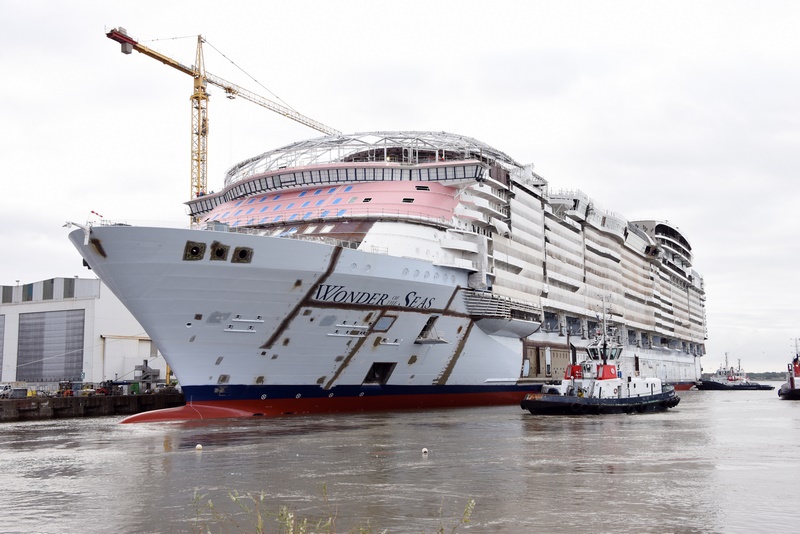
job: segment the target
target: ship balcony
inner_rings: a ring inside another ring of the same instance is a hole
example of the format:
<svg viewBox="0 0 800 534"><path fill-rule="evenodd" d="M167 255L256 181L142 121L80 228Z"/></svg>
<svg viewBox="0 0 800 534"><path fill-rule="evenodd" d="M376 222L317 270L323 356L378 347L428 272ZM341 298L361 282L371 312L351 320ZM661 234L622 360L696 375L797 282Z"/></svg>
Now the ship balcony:
<svg viewBox="0 0 800 534"><path fill-rule="evenodd" d="M465 202L471 202L471 208L491 217L494 217L501 220L505 217L502 211L501 205L497 203L489 201L483 198L473 197L470 200L464 199Z"/></svg>
<svg viewBox="0 0 800 534"><path fill-rule="evenodd" d="M667 250L677 257L679 262L682 263L684 267L691 267L692 257L691 253L677 243L665 239L660 237L659 242L663 248Z"/></svg>
<svg viewBox="0 0 800 534"><path fill-rule="evenodd" d="M604 258L612 260L618 263L621 262L621 258L620 254L614 251L603 246L597 244L587 239L585 243L587 249Z"/></svg>
<svg viewBox="0 0 800 534"><path fill-rule="evenodd" d="M484 214L479 211L468 208L462 205L461 205L455 209L455 216L477 226L488 227L490 224Z"/></svg>
<svg viewBox="0 0 800 534"><path fill-rule="evenodd" d="M463 240L453 239L440 239L440 246L445 249L456 250L473 253L478 253L478 247L477 243L475 243Z"/></svg>
<svg viewBox="0 0 800 534"><path fill-rule="evenodd" d="M560 273L553 271L548 271L547 277L549 281L556 281L575 290L580 289L583 284L582 280L575 279Z"/></svg>
<svg viewBox="0 0 800 534"><path fill-rule="evenodd" d="M507 200L500 195L497 189L486 184L486 181L473 186L468 190L471 195L485 199L485 200L499 204L505 204Z"/></svg>
<svg viewBox="0 0 800 534"><path fill-rule="evenodd" d="M451 257L447 257L450 255L446 255L442 259L433 263L434 266L457 268L473 272L478 272L477 262L465 258Z"/></svg>
<svg viewBox="0 0 800 534"><path fill-rule="evenodd" d="M499 253L495 252L494 257L495 262L513 267L518 270L521 270L530 267L531 264L523 259L514 256L506 253Z"/></svg>

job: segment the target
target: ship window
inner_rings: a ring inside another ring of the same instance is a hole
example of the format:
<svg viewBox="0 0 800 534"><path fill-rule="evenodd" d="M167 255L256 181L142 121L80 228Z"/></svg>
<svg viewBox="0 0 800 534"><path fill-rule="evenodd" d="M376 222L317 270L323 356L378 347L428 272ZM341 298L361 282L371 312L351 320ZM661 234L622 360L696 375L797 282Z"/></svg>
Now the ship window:
<svg viewBox="0 0 800 534"><path fill-rule="evenodd" d="M358 197L351 197L348 201L348 203L353 203L357 201L358 199Z"/></svg>
<svg viewBox="0 0 800 534"><path fill-rule="evenodd" d="M310 201L307 201L305 202L300 206L304 208L307 207L310 203Z"/></svg>
<svg viewBox="0 0 800 534"><path fill-rule="evenodd" d="M367 197L363 199L362 202L367 203L371 201L372 199L371 197Z"/></svg>
<svg viewBox="0 0 800 534"><path fill-rule="evenodd" d="M211 252L210 259L216 261L226 261L228 253L229 246L220 244L219 242L214 242L211 246Z"/></svg>
<svg viewBox="0 0 800 534"><path fill-rule="evenodd" d="M321 229L320 233L329 233L334 227L334 225L326 225ZM327 212L327 211L323 213L323 216L328 213Z"/></svg>
<svg viewBox="0 0 800 534"><path fill-rule="evenodd" d="M430 190L429 186L422 186L418 185L417 187L416 185L416 190L425 191L430 191Z"/></svg>
<svg viewBox="0 0 800 534"><path fill-rule="evenodd" d="M283 216L279 215L273 218L273 222L275 222L279 221L282 217Z"/></svg>
<svg viewBox="0 0 800 534"><path fill-rule="evenodd" d="M233 255L231 261L233 263L250 263L252 260L253 249L248 247L236 247ZM251 325L250 330L254 329Z"/></svg>
<svg viewBox="0 0 800 534"><path fill-rule="evenodd" d="M220 365L223 360L224 357L221 356L216 359L215 365Z"/></svg>
<svg viewBox="0 0 800 534"><path fill-rule="evenodd" d="M253 212L254 210L254 208L250 208L246 213L247 214L249 214Z"/></svg>
<svg viewBox="0 0 800 534"><path fill-rule="evenodd" d="M227 218L230 214L230 212L226 212L222 217L222 219L223 219Z"/></svg>
<svg viewBox="0 0 800 534"><path fill-rule="evenodd" d="M64 299L70 299L75 297L75 278L64 278ZM5 286L3 289L3 302L6 302L5 291ZM11 288L9 287L9 298L8 302L11 302Z"/></svg>
<svg viewBox="0 0 800 534"><path fill-rule="evenodd" d="M375 324L373 328L374 332L385 332L389 330L389 329L397 318L396 316L387 315L380 318Z"/></svg>
<svg viewBox="0 0 800 534"><path fill-rule="evenodd" d="M281 208L282 205L281 204L277 204L273 209L273 211L276 211Z"/></svg>
<svg viewBox="0 0 800 534"><path fill-rule="evenodd" d="M320 217L326 217L328 215L329 211L330 210L327 210L323 211L320 215Z"/></svg>
<svg viewBox="0 0 800 534"><path fill-rule="evenodd" d="M278 200L281 196L281 194L277 194L273 199L274 200Z"/></svg>
<svg viewBox="0 0 800 534"><path fill-rule="evenodd" d="M379 385L385 385L396 365L396 362L374 362L368 372L362 384Z"/></svg>
<svg viewBox="0 0 800 534"><path fill-rule="evenodd" d="M303 220L310 218L312 216L312 212L308 212L303 216Z"/></svg>
<svg viewBox="0 0 800 534"><path fill-rule="evenodd" d="M229 382L230 378L230 376L226 374L222 374L224 375L220 375L217 382L219 384L225 384Z"/></svg>
<svg viewBox="0 0 800 534"><path fill-rule="evenodd" d="M255 381L255 384L260 385L264 383L265 376L264 378L263 374L262 376L258 376Z"/></svg>
<svg viewBox="0 0 800 534"><path fill-rule="evenodd" d="M218 213L214 215L210 220L215 220L219 217L219 213Z"/></svg>
<svg viewBox="0 0 800 534"><path fill-rule="evenodd" d="M239 225L241 221L237 220L232 226L234 227Z"/></svg>
<svg viewBox="0 0 800 534"><path fill-rule="evenodd" d="M303 234L308 234L313 233L316 229L318 227L314 226L308 226L303 232Z"/></svg>
<svg viewBox="0 0 800 534"><path fill-rule="evenodd" d="M234 207L239 206L241 204L242 204L243 201L240 200L240 201L236 203Z"/></svg>
<svg viewBox="0 0 800 534"><path fill-rule="evenodd" d="M183 259L186 261L195 261L203 259L206 249L206 244L201 242L187 241L185 246Z"/></svg>
<svg viewBox="0 0 800 534"><path fill-rule="evenodd" d="M49 279L42 282L43 288L43 293L42 300L53 300L54 279Z"/></svg>
<svg viewBox="0 0 800 534"><path fill-rule="evenodd" d="M297 216L297 214L292 214L289 218L288 220L294 220Z"/></svg>
<svg viewBox="0 0 800 534"><path fill-rule="evenodd" d="M235 217L241 214L243 210L238 210L234 213L234 217Z"/></svg>
<svg viewBox="0 0 800 534"><path fill-rule="evenodd" d="M346 210L342 209L344 210L340 210L337 212L337 216L339 217L343 216L346 212Z"/></svg>
<svg viewBox="0 0 800 534"><path fill-rule="evenodd" d="M403 198L402 201L404 203L413 203L414 201L414 199L412 198Z"/></svg>
<svg viewBox="0 0 800 534"><path fill-rule="evenodd" d="M340 197L336 198L332 201L333 206L334 205L339 204L341 202L342 198Z"/></svg>
<svg viewBox="0 0 800 534"><path fill-rule="evenodd" d="M251 204L252 203L257 199L253 198L250 198L252 199L248 200L247 204Z"/></svg>
<svg viewBox="0 0 800 534"><path fill-rule="evenodd" d="M259 222L259 224L264 224L268 219L268 217L266 217L262 218Z"/></svg>
<svg viewBox="0 0 800 534"><path fill-rule="evenodd" d="M269 208L269 206L264 206L264 208L263 206L259 212L262 213L268 210Z"/></svg>
<svg viewBox="0 0 800 534"><path fill-rule="evenodd" d="M333 194L336 190L336 188L332 188L328 190L328 194Z"/></svg>
<svg viewBox="0 0 800 534"><path fill-rule="evenodd" d="M321 194L322 191L323 190L319 189L317 190L312 194L317 195Z"/></svg>
<svg viewBox="0 0 800 534"><path fill-rule="evenodd" d="M307 193L307 191L303 191L297 196L301 197L305 196Z"/></svg>
<svg viewBox="0 0 800 534"><path fill-rule="evenodd" d="M344 190L344 192L349 192L352 188L352 186L346 186Z"/></svg>
<svg viewBox="0 0 800 534"><path fill-rule="evenodd" d="M286 209L291 209L294 205L294 203L289 203L286 207Z"/></svg>
<svg viewBox="0 0 800 534"><path fill-rule="evenodd" d="M262 203L266 201L268 197L266 196L262 197L259 201L259 203Z"/></svg>
<svg viewBox="0 0 800 534"><path fill-rule="evenodd" d="M320 206L324 203L324 199L322 199L318 200L315 204L315 206Z"/></svg>

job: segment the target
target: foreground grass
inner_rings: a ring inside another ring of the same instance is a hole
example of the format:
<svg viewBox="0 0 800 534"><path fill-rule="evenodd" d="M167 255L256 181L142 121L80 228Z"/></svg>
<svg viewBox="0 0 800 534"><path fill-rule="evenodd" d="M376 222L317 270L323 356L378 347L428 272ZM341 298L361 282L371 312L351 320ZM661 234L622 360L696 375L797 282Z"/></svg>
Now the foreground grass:
<svg viewBox="0 0 800 534"><path fill-rule="evenodd" d="M284 534L335 534L337 530L336 526L337 512L328 499L327 488L323 485L322 492L324 511L322 519L312 519L305 517L299 517L287 506L280 506L277 511L269 511L266 507L266 493L262 492L257 494L232 492L227 495L239 507L239 513L226 513L219 511L212 501L205 496L195 493L193 501L196 513L193 531L202 534L212 534L216 532L237 532L259 534L275 533ZM460 518L452 518L450 527L445 527L442 516L442 507L439 508L439 526L435 532L438 534L455 533L459 527L469 523L475 504L475 500L470 497ZM347 530L347 534L389 534L389 529L381 529L368 523Z"/></svg>

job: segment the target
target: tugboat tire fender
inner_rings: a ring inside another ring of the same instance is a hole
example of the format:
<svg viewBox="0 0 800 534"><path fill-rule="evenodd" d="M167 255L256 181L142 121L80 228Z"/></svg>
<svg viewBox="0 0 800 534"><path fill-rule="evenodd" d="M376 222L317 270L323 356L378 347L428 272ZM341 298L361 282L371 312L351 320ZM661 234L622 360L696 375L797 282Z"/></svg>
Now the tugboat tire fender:
<svg viewBox="0 0 800 534"><path fill-rule="evenodd" d="M581 405L577 403L572 403L574 404L571 404L570 408L573 413L577 414L581 412Z"/></svg>

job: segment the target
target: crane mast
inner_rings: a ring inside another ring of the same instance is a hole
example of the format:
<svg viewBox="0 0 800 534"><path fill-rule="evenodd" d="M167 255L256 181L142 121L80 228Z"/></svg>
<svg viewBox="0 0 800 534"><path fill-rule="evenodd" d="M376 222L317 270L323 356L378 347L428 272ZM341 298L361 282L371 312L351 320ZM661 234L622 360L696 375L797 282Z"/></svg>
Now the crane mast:
<svg viewBox="0 0 800 534"><path fill-rule="evenodd" d="M193 92L190 98L192 110L191 141L191 179L190 198L201 196L207 191L208 135L208 109L209 95L207 91L208 83L223 89L229 98L241 97L314 129L327 135L341 135L341 132L303 115L286 106L277 103L254 93L205 71L202 36L198 34L195 65L190 67L145 46L129 36L124 28L120 27L107 32L106 36L120 44L122 53L129 54L134 50L159 61L194 78Z"/></svg>

